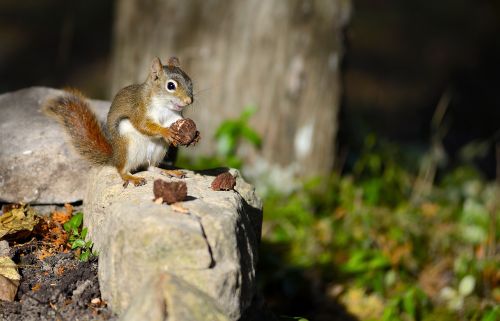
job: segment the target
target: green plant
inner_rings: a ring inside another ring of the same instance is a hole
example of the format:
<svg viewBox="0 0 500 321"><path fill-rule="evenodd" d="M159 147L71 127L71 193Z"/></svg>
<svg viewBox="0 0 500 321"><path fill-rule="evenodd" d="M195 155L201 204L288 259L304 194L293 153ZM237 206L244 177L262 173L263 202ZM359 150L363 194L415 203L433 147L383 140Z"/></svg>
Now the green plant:
<svg viewBox="0 0 500 321"><path fill-rule="evenodd" d="M241 168L243 163L242 159L237 154L237 149L242 144L247 143L256 148L260 148L262 142L260 136L249 124L250 119L258 109L252 106L247 106L238 118L234 119L230 119L223 121L217 129L214 136L216 140L216 153L207 157L201 157L194 159L189 159L181 156L176 165L196 170L218 167L226 167Z"/></svg>
<svg viewBox="0 0 500 321"><path fill-rule="evenodd" d="M65 231L69 234L68 242L73 250L79 249L78 259L82 261L86 261L93 255L92 248L93 245L91 241L85 241L87 234L88 230L86 227L82 229L83 217L83 212L78 212L72 216L70 220L66 222L63 226Z"/></svg>
<svg viewBox="0 0 500 321"><path fill-rule="evenodd" d="M500 289L497 282L498 260L494 241L500 239L500 209L498 189L494 182L488 182L468 163L440 172L429 181L432 188L413 199L420 173L418 164L429 155L415 150L405 150L400 146L380 139L373 135L367 135L365 145L349 173L341 176L334 174L302 181L302 187L285 194L277 190L270 190L263 196L264 212L262 243L260 254L260 287L271 302L270 307L282 315L304 315L310 319L315 319L314 314L296 308L295 301L311 307L321 302L340 301L361 320L408 321L490 321L498 319L499 310L495 303L500 299ZM239 118L223 122L216 132L217 148L216 154L189 162L187 167L200 169L219 166L241 167L244 163L235 153L243 142L259 148L261 140L255 131L250 128L248 122L255 109L249 108ZM302 318L281 317L285 320Z"/></svg>
<svg viewBox="0 0 500 321"><path fill-rule="evenodd" d="M311 284L321 284L324 288L339 289L327 293L334 293L354 313L359 306L367 306L359 313L360 320L435 320L439 321L458 320L494 320L498 312L494 305L500 294L495 275L499 268L493 240L499 240L500 234L498 191L493 182L488 182L467 164L441 173L439 181L435 182L431 191L416 202L411 201L411 195L418 172L414 162L407 164L391 144L377 144L375 138L368 138L368 145L349 175L318 178L303 183L302 187L291 194L282 195L277 191L264 196L264 217L261 273L265 275L261 285L268 296L274 293L272 289L281 288L284 301L306 301L319 290L310 290ZM302 312L281 310L282 313Z"/></svg>

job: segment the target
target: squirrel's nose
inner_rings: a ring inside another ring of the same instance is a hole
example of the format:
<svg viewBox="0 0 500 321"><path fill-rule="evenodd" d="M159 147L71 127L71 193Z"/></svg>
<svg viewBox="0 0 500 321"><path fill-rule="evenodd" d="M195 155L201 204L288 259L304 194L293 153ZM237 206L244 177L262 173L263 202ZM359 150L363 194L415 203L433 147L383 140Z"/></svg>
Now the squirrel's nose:
<svg viewBox="0 0 500 321"><path fill-rule="evenodd" d="M185 97L183 100L183 102L187 105L191 104L193 101L194 100L190 97Z"/></svg>

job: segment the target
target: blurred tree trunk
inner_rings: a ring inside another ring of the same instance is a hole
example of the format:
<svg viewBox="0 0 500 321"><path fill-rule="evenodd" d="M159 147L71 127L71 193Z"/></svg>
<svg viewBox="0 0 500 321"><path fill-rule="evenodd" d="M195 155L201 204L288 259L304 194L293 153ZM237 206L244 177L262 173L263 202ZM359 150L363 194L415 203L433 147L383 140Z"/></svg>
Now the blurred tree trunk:
<svg viewBox="0 0 500 321"><path fill-rule="evenodd" d="M112 93L126 85L141 82L145 79L152 57L159 56L164 62L170 56L177 56L183 68L194 81L195 103L187 115L195 120L202 133L202 141L195 149L204 153L212 153L216 146L212 138L215 130L223 119L238 117L245 106L254 105L259 109L250 124L263 136L262 156L270 163L284 165L299 164L303 173L326 173L331 170L334 163L340 92L340 63L342 56L342 29L349 17L350 0L243 0L227 1L205 0L118 0L115 15L113 74Z"/></svg>

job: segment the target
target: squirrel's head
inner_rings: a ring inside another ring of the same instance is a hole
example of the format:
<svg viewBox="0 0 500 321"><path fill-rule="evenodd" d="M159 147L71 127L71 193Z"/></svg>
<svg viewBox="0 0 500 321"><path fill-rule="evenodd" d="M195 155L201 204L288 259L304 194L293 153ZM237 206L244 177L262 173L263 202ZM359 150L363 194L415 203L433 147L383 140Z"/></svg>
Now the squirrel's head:
<svg viewBox="0 0 500 321"><path fill-rule="evenodd" d="M152 60L151 69L148 81L151 83L154 97L162 102L169 108L175 111L181 111L186 106L192 104L193 100L193 87L192 82L188 75L180 68L179 61L176 57L169 58L167 65L163 65L158 57Z"/></svg>

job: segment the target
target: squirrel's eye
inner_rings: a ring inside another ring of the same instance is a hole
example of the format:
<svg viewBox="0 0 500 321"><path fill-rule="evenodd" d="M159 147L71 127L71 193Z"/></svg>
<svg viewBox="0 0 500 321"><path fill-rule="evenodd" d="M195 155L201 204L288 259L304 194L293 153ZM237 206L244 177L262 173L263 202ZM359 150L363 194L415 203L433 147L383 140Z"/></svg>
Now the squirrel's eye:
<svg viewBox="0 0 500 321"><path fill-rule="evenodd" d="M167 91L172 92L174 92L176 90L177 86L177 82L174 80L168 80L167 83L166 87Z"/></svg>

